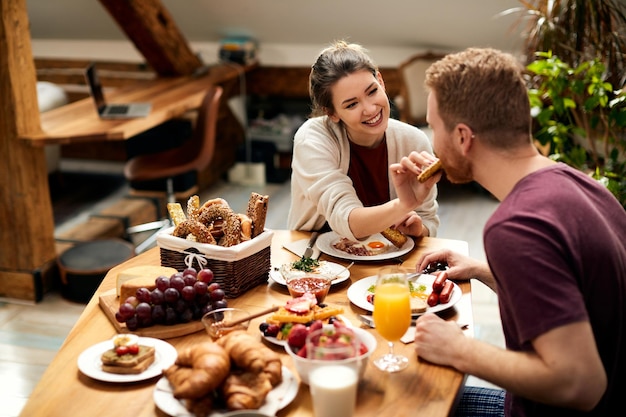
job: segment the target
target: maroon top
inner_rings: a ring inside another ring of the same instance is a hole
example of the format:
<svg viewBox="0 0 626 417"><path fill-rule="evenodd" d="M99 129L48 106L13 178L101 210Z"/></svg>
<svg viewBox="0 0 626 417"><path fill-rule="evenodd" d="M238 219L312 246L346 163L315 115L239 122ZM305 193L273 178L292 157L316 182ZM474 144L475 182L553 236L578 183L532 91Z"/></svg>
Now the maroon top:
<svg viewBox="0 0 626 417"><path fill-rule="evenodd" d="M623 398L626 391L626 246L626 212L614 196L596 181L564 164L557 164L534 173L522 179L500 205L485 227L484 241L487 258L496 281L503 328L508 349L519 351L530 351L532 339L557 327L581 321L589 321L593 329L597 346L608 377L608 388L601 401L589 416L606 416L623 407ZM546 406L508 393L505 410L506 416L577 416L581 414L571 410Z"/></svg>
<svg viewBox="0 0 626 417"><path fill-rule="evenodd" d="M370 148L358 145L350 142L350 163L348 171L348 175L352 180L357 195L365 207L369 207L379 205L388 202L390 198L388 170L388 150L385 137L380 144L374 148Z"/></svg>

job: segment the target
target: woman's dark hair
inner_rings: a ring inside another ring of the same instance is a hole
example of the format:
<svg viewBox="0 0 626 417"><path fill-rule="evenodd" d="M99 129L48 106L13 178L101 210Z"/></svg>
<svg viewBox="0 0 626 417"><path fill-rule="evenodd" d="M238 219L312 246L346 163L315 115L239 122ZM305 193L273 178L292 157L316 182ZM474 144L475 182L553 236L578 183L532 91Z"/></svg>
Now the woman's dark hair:
<svg viewBox="0 0 626 417"><path fill-rule="evenodd" d="M378 68L371 58L367 55L367 50L360 45L356 44L350 44L344 41L336 41L329 47L323 50L318 57L312 67L309 79L309 93L312 105L312 111L311 116L319 116L334 113L332 98L331 87L340 79L357 71L366 70L376 76Z"/></svg>

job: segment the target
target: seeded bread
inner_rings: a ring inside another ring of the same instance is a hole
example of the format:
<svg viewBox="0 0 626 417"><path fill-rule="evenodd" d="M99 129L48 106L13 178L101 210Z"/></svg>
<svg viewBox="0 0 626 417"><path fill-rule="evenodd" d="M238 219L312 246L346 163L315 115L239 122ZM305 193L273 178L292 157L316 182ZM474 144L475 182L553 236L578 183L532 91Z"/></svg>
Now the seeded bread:
<svg viewBox="0 0 626 417"><path fill-rule="evenodd" d="M155 347L149 346L139 345L139 353L135 354L130 354L118 355L114 349L110 349L106 351L101 355L102 369L105 372L120 374L139 374L148 368L155 361Z"/></svg>
<svg viewBox="0 0 626 417"><path fill-rule="evenodd" d="M269 195L261 195L253 191L250 196L246 215L252 220L252 230L251 237L253 238L259 235L264 231L269 199Z"/></svg>

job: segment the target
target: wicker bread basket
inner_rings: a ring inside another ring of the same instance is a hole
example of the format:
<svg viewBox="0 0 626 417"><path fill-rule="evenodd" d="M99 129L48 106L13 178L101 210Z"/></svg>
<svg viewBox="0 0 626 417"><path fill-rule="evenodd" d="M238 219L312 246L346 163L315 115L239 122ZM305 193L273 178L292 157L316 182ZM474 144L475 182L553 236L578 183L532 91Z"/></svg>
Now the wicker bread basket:
<svg viewBox="0 0 626 417"><path fill-rule="evenodd" d="M267 229L255 238L231 247L224 247L216 245L193 242L172 235L173 227L164 231L157 236L157 244L160 250L161 265L176 268L179 272L188 267L192 267L198 270L202 268L210 268L214 274L214 281L220 284L227 298L235 298L252 288L263 283L267 282L271 266L270 255L271 242L274 232Z"/></svg>

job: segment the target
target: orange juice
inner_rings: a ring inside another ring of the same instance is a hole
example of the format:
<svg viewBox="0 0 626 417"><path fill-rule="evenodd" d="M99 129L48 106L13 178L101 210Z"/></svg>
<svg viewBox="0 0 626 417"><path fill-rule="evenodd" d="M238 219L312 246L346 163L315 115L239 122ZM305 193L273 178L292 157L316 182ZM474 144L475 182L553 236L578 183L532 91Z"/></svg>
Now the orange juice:
<svg viewBox="0 0 626 417"><path fill-rule="evenodd" d="M397 341L402 337L409 327L411 320L410 295L408 286L404 284L391 282L376 286L374 300L374 306L373 317L377 331L388 341Z"/></svg>

